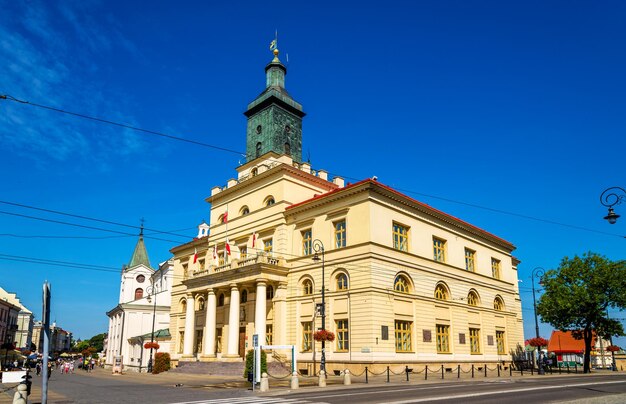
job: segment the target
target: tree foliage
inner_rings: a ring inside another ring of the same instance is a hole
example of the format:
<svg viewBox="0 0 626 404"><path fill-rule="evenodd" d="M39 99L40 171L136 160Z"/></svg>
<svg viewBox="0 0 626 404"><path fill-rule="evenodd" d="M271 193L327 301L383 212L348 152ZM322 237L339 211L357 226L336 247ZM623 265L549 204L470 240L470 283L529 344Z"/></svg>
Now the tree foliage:
<svg viewBox="0 0 626 404"><path fill-rule="evenodd" d="M542 320L563 331L572 331L574 338L585 340L584 372L590 372L590 355L594 331L599 336L605 338L624 335L624 330L620 322L609 318L606 311L610 308L626 309L626 261L612 261L603 256L590 252L585 254L571 258L564 257L557 269L546 272L542 279L544 292L537 305L537 313L541 316Z"/></svg>
<svg viewBox="0 0 626 404"><path fill-rule="evenodd" d="M165 352L158 352L155 356L154 364L153 369L153 374L156 374L167 371L169 370L171 366L169 353Z"/></svg>

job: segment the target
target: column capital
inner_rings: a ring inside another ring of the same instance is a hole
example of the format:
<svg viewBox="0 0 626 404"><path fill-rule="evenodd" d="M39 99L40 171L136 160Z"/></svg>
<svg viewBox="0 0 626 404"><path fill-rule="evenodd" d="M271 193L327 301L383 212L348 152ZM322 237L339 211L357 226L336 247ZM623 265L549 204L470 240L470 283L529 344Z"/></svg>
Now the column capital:
<svg viewBox="0 0 626 404"><path fill-rule="evenodd" d="M213 288L208 288L207 291L207 295L215 295L215 289Z"/></svg>
<svg viewBox="0 0 626 404"><path fill-rule="evenodd" d="M256 282L256 284L257 286L262 285L267 285L267 283L268 283L266 279L258 279Z"/></svg>
<svg viewBox="0 0 626 404"><path fill-rule="evenodd" d="M238 290L238 285L235 283L231 283L230 285L229 283L229 288L230 286L231 291L236 290Z"/></svg>

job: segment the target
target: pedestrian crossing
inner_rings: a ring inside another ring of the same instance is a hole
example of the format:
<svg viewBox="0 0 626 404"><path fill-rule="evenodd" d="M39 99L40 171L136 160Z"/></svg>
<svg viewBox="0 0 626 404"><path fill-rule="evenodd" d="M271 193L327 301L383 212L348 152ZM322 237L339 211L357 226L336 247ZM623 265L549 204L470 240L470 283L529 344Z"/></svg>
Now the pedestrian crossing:
<svg viewBox="0 0 626 404"><path fill-rule="evenodd" d="M250 403L259 404L329 404L325 402L304 400L300 399L293 399L277 397L270 397L251 396L247 397L233 397L221 399L190 401L171 403L169 404L246 404Z"/></svg>

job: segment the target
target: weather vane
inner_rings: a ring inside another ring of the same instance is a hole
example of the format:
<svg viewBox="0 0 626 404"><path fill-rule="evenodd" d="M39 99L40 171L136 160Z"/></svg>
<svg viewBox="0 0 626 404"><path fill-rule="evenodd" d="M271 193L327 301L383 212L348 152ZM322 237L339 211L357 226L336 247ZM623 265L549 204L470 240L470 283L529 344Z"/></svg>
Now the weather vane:
<svg viewBox="0 0 626 404"><path fill-rule="evenodd" d="M272 51L273 51L274 57L275 55L273 62L277 62L279 61L278 58L279 51L277 45L278 47L278 42L277 29L275 32L275 39L271 41L269 49Z"/></svg>

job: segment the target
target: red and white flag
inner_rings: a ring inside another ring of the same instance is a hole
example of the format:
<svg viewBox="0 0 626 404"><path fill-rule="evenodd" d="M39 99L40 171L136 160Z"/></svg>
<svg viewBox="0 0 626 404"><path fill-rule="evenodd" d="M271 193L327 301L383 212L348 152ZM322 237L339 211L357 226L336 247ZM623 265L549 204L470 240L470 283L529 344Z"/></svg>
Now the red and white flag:
<svg viewBox="0 0 626 404"><path fill-rule="evenodd" d="M214 260L218 259L217 258L216 246L215 245L212 247L213 259Z"/></svg>
<svg viewBox="0 0 626 404"><path fill-rule="evenodd" d="M198 257L197 248L195 248L194 251L193 263L195 264L197 261Z"/></svg>
<svg viewBox="0 0 626 404"><path fill-rule="evenodd" d="M228 211L226 211L223 216L223 223L227 223L228 219Z"/></svg>
<svg viewBox="0 0 626 404"><path fill-rule="evenodd" d="M252 243L251 247L254 248L255 246L257 235L255 231L253 231L252 238Z"/></svg>
<svg viewBox="0 0 626 404"><path fill-rule="evenodd" d="M230 257L231 254L231 250L228 239L227 239L225 244L225 248L226 252Z"/></svg>

